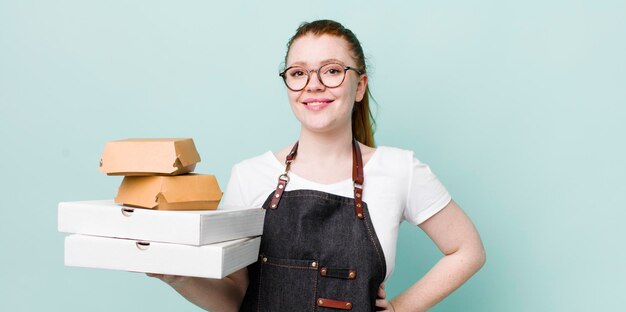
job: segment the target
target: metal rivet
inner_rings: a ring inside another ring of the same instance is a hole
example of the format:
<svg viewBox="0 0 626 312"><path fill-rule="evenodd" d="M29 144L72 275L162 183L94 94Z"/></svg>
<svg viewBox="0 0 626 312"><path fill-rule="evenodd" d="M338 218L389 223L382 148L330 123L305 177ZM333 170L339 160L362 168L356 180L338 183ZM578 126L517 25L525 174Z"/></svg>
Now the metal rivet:
<svg viewBox="0 0 626 312"><path fill-rule="evenodd" d="M275 198L279 198L281 196L279 194L275 194Z"/></svg>
<svg viewBox="0 0 626 312"><path fill-rule="evenodd" d="M327 269L326 268L322 268L320 272L322 276L326 276L327 272Z"/></svg>
<svg viewBox="0 0 626 312"><path fill-rule="evenodd" d="M321 299L318 300L318 305L321 305L325 302Z"/></svg>
<svg viewBox="0 0 626 312"><path fill-rule="evenodd" d="M262 260L262 262L265 262L263 263L267 262L268 258L267 260L267 257L263 257Z"/></svg>
<svg viewBox="0 0 626 312"><path fill-rule="evenodd" d="M362 204L358 203L355 205L360 208L362 206L360 205Z"/></svg>
<svg viewBox="0 0 626 312"><path fill-rule="evenodd" d="M315 261L311 263L312 268L313 267L317 267L317 261L316 263Z"/></svg>
<svg viewBox="0 0 626 312"><path fill-rule="evenodd" d="M349 277L350 279L354 279L356 275L356 272L354 271L350 271L349 273Z"/></svg>
<svg viewBox="0 0 626 312"><path fill-rule="evenodd" d="M279 189L283 189L284 187L282 184L278 186Z"/></svg>
<svg viewBox="0 0 626 312"><path fill-rule="evenodd" d="M272 208L276 208L276 204L272 204L271 207Z"/></svg>
<svg viewBox="0 0 626 312"><path fill-rule="evenodd" d="M358 218L362 218L361 219L363 218L363 214L361 213L359 213L357 214Z"/></svg>
<svg viewBox="0 0 626 312"><path fill-rule="evenodd" d="M352 304L350 303L346 303L346 307L349 308L353 307L352 306Z"/></svg>
<svg viewBox="0 0 626 312"><path fill-rule="evenodd" d="M356 193L356 197L360 197L362 196L358 193Z"/></svg>

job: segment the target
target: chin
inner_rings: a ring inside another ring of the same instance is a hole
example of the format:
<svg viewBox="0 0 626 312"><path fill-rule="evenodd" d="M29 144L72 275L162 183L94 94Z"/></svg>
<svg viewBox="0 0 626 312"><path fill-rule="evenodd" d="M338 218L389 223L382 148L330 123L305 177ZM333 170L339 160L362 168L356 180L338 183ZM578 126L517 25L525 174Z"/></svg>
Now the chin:
<svg viewBox="0 0 626 312"><path fill-rule="evenodd" d="M311 132L318 133L325 133L335 131L336 129L340 129L344 128L337 124L332 122L326 121L320 121L318 122L307 122L301 123L302 127L307 130Z"/></svg>
<svg viewBox="0 0 626 312"><path fill-rule="evenodd" d="M327 131L331 128L330 126L326 124L322 124L314 123L313 124L309 123L302 123L302 127L313 132L323 132Z"/></svg>

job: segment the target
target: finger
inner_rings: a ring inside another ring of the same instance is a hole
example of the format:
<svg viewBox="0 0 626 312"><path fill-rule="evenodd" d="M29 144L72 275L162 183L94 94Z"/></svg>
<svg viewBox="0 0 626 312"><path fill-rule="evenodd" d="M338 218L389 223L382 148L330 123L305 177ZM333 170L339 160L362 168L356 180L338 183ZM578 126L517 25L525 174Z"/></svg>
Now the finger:
<svg viewBox="0 0 626 312"><path fill-rule="evenodd" d="M386 310L388 309L388 301L384 299L377 299L376 302L376 307L378 308L382 308Z"/></svg>
<svg viewBox="0 0 626 312"><path fill-rule="evenodd" d="M179 280L179 276L173 275L163 275L163 278L162 278L165 282L170 283L175 282L178 278Z"/></svg>
<svg viewBox="0 0 626 312"><path fill-rule="evenodd" d="M386 292L384 288L379 288L377 293L378 297L383 299L386 298Z"/></svg>

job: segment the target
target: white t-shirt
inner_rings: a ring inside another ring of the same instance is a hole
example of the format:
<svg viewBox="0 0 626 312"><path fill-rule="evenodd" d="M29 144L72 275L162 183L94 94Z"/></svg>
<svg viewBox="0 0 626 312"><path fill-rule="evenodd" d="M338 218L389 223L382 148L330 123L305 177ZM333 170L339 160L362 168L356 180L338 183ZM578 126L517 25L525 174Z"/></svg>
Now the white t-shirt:
<svg viewBox="0 0 626 312"><path fill-rule="evenodd" d="M378 147L364 168L363 200L367 205L373 225L385 255L387 270L385 281L392 273L395 263L397 237L400 223L404 220L417 225L425 221L446 206L451 201L451 196L427 165L415 158L412 151L389 147ZM270 194L275 190L279 175L284 172L284 164L278 160L272 152L268 151L262 155L242 161L233 167L227 189L220 203L220 209L232 209L232 207L261 207ZM322 184L307 180L289 171L290 180L285 190L310 189L338 195L353 198L353 182L351 178L332 184Z"/></svg>

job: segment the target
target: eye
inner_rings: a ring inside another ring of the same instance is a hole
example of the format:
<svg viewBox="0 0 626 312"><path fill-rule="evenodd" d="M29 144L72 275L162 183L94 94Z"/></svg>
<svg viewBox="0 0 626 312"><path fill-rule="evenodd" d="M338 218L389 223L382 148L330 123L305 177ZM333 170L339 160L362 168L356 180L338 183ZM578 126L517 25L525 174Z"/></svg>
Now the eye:
<svg viewBox="0 0 626 312"><path fill-rule="evenodd" d="M341 66L334 64L330 65L326 66L328 67L323 68L322 74L331 76L332 75L338 75L342 73L343 73L343 69Z"/></svg>
<svg viewBox="0 0 626 312"><path fill-rule="evenodd" d="M292 69L287 72L288 76L295 78L300 77L306 76L308 74L302 69L298 68L294 68Z"/></svg>

